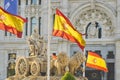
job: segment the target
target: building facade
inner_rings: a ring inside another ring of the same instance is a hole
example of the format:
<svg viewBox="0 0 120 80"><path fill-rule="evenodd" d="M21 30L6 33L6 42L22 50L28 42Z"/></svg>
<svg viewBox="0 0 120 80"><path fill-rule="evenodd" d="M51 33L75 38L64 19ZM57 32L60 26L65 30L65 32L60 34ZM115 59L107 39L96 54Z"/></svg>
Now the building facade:
<svg viewBox="0 0 120 80"><path fill-rule="evenodd" d="M86 67L85 76L90 80L119 80L120 78L120 57L119 56L120 48L120 0L51 0L51 5L50 10L51 8L51 14L48 10L49 5L48 4L47 0L18 0L18 14L27 19L28 19L28 21L24 26L23 38L18 38L14 35L8 32L2 31L0 31L0 37L1 35L0 42L0 80L4 80L7 77L14 74L14 70L16 58L20 56L23 56L28 57L29 55L29 48L26 40L28 36L30 36L34 28L37 27L40 35L43 36L47 44L48 38L47 39L48 33L48 28L51 36L52 32L55 10L57 8L58 8L69 18L74 26L79 32L87 34L84 37L86 41L85 51L84 51L86 56L88 54L86 53L90 50L94 51L101 55L106 61L108 68L109 72L107 73ZM72 56L75 52L80 51L81 51L79 47L78 47L76 43L71 43L71 42L58 37L52 36L51 37L50 46L50 53L54 53L52 52L58 53L62 51L66 52L70 56ZM0 0L0 6L4 7L3 6L3 0ZM48 23L48 18L50 14L50 24L49 26ZM51 28L49 29L48 27L48 26Z"/></svg>

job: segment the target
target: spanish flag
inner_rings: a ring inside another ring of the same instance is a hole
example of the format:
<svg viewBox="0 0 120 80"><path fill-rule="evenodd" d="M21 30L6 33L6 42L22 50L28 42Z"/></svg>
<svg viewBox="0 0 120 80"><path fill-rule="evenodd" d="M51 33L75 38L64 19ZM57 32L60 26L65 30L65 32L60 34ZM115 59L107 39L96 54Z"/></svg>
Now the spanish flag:
<svg viewBox="0 0 120 80"><path fill-rule="evenodd" d="M23 17L13 15L7 12L3 9L0 7L0 29L6 31L10 32L16 35L17 35L17 37L21 38L22 37L23 27L23 26L26 21L26 19L22 18Z"/></svg>
<svg viewBox="0 0 120 80"><path fill-rule="evenodd" d="M82 34L77 31L73 26L69 20L60 10L56 9L56 13L55 18L53 31L52 35L55 36L61 37L70 41L77 43L79 47L80 47L83 51L86 43L82 36Z"/></svg>
<svg viewBox="0 0 120 80"><path fill-rule="evenodd" d="M108 71L105 60L100 56L96 53L94 52L88 52L88 55L86 65L88 67L93 68L104 71L104 72L108 72Z"/></svg>

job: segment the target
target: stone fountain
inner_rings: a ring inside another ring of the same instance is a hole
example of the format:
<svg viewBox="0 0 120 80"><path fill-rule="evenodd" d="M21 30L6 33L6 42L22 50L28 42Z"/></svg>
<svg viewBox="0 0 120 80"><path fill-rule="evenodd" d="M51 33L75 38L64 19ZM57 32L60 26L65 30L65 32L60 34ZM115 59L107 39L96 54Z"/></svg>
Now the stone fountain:
<svg viewBox="0 0 120 80"><path fill-rule="evenodd" d="M34 29L34 31L31 36L27 38L27 42L29 46L30 53L29 57L26 57L22 56L17 58L16 63L15 71L15 75L13 76L8 77L6 80L47 80L47 49L46 44L44 38L39 35L37 29ZM77 52L76 54L69 58L67 54L67 53L62 52L57 55L57 59L53 61L51 57L50 66L50 80L60 80L63 75L64 75L66 71L68 71L73 75L75 75L77 72L78 69L79 71L83 72L85 71L82 66L80 66L84 61L85 63L86 58L83 53ZM82 76L83 75L78 75L80 76L75 76L76 80L88 80L87 78Z"/></svg>

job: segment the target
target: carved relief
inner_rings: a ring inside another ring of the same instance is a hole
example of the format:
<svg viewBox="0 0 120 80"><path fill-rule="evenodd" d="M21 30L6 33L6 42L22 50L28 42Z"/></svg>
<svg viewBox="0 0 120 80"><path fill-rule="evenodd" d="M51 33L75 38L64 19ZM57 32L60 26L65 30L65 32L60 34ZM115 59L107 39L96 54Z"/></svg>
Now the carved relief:
<svg viewBox="0 0 120 80"><path fill-rule="evenodd" d="M89 23L91 22L93 24L89 25L90 27L91 26L92 29L91 30L89 26L88 30L87 31L89 38L97 38L97 37L99 33L97 32L100 27L102 31L101 32L101 36L102 34L101 38L105 38L108 37L106 38L113 36L113 32L114 28L112 24L112 22L110 16L109 16L103 11L98 9L94 9L94 10L89 9L89 10L84 11L79 15L78 15L75 17L74 18L75 21L74 24L76 26L77 30L78 30L83 33L87 32L86 31L86 28ZM98 23L98 27L97 28L93 27L94 25L95 26L94 22L97 22Z"/></svg>
<svg viewBox="0 0 120 80"><path fill-rule="evenodd" d="M96 26L95 22L92 22L87 31L89 33L87 33L89 38L97 38L97 35L98 31L96 27L94 26Z"/></svg>
<svg viewBox="0 0 120 80"><path fill-rule="evenodd" d="M25 15L30 15L35 16L36 14L39 15L41 10L40 11L41 8L40 7L42 6L38 5L40 6L36 5L29 5L31 6L26 6L25 9Z"/></svg>

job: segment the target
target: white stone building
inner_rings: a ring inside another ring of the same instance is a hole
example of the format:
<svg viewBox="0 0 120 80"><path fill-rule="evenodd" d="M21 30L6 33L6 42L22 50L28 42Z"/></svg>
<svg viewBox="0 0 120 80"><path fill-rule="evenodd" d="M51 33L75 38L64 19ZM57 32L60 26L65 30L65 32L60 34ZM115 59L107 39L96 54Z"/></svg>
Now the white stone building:
<svg viewBox="0 0 120 80"><path fill-rule="evenodd" d="M51 0L51 12L52 12L50 16L50 34L52 33L53 24L55 9L58 8L70 19L72 23L78 31L82 33L86 33L85 37L84 37L86 41L85 54L87 54L87 51L90 50L94 51L98 53L106 60L109 71L108 73L105 73L101 71L93 70L95 69L86 68L85 76L87 76L89 80L119 80L120 78L120 27L120 0ZM2 31L0 29L0 76L0 80L4 80L7 76L14 74L14 66L16 58L20 56L29 56L29 50L28 46L26 42L26 38L31 35L32 31L34 27L38 27L39 34L43 36L46 40L47 42L48 30L48 4L47 0L18 0L18 6L19 4L18 11L19 15L28 19L28 21L24 26L23 38L17 38L12 34L8 32ZM56 52L57 53L63 51L69 54L70 57L73 54L77 51L81 51L80 49L76 44L58 37L52 36L51 35L50 48L50 53ZM0 6L4 7L3 6L3 0L0 0Z"/></svg>

